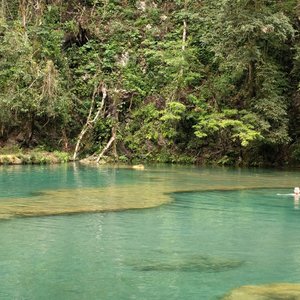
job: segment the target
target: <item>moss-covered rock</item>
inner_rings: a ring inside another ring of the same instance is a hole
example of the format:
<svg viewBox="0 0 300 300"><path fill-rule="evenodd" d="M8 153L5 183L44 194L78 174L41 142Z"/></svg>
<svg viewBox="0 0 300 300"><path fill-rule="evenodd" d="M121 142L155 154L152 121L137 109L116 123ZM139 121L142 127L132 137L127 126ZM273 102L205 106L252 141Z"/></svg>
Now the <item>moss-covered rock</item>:
<svg viewBox="0 0 300 300"><path fill-rule="evenodd" d="M300 284L279 283L277 284L272 284L257 286L243 286L232 291L222 299L225 300L300 300Z"/></svg>

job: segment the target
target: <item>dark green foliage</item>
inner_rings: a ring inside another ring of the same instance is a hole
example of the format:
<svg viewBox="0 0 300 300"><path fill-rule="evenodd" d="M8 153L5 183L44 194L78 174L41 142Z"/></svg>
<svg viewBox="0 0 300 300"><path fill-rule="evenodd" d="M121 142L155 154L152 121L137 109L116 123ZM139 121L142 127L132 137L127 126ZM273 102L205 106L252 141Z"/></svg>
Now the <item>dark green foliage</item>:
<svg viewBox="0 0 300 300"><path fill-rule="evenodd" d="M206 0L202 1L184 0L169 1L97 0L47 1L43 0L13 1L4 0L1 7L0 22L0 143L4 145L10 143L28 146L42 145L51 149L73 149L77 138L88 117L90 110L96 111L101 105L104 86L107 93L100 117L83 138L80 152L85 155L101 152L112 135L116 137L108 153L125 161L129 159L144 159L173 162L209 161L224 164L247 164L252 165L273 164L299 161L300 113L300 79L299 6L296 0L277 1L273 0Z"/></svg>

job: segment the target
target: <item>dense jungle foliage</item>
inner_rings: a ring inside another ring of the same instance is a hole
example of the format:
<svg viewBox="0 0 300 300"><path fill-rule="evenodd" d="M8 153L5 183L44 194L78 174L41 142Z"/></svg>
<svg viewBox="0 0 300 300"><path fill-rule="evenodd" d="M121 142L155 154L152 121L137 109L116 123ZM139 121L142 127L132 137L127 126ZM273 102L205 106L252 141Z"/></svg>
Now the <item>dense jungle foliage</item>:
<svg viewBox="0 0 300 300"><path fill-rule="evenodd" d="M300 41L299 37L300 17L300 6L296 0L128 0L1 0L0 29L0 146L15 145L22 147L40 147L44 149L74 151L74 159L93 154L99 159L106 155L122 161L135 159L165 162L214 162L219 164L262 165L300 164Z"/></svg>

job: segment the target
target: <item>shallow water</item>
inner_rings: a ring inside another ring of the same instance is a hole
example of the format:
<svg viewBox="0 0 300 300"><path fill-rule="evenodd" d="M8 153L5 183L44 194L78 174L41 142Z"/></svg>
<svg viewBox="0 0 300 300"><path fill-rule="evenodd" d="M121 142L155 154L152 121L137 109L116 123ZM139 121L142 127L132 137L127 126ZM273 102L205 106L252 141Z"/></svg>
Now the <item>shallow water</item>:
<svg viewBox="0 0 300 300"><path fill-rule="evenodd" d="M232 289L244 285L283 282L298 283L300 276L300 241L298 237L300 226L300 214L299 205L291 196L279 195L291 193L300 182L300 172L285 171L199 168L193 167L148 167L144 172L123 168L96 168L73 165L61 166L46 166L0 167L0 174L0 256L0 299L217 299Z"/></svg>

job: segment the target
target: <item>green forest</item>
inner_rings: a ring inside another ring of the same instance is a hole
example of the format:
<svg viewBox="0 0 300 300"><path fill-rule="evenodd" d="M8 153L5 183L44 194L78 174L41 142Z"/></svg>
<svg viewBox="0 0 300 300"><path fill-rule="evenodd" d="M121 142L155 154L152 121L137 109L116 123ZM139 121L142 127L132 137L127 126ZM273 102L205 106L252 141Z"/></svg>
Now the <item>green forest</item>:
<svg viewBox="0 0 300 300"><path fill-rule="evenodd" d="M27 149L39 148L49 151L65 151L71 153L74 160L93 155L97 161L105 157L121 162L140 161L183 163L211 163L223 165L265 166L300 165L300 5L294 0L152 0L1 0L0 23L0 147L12 146Z"/></svg>

